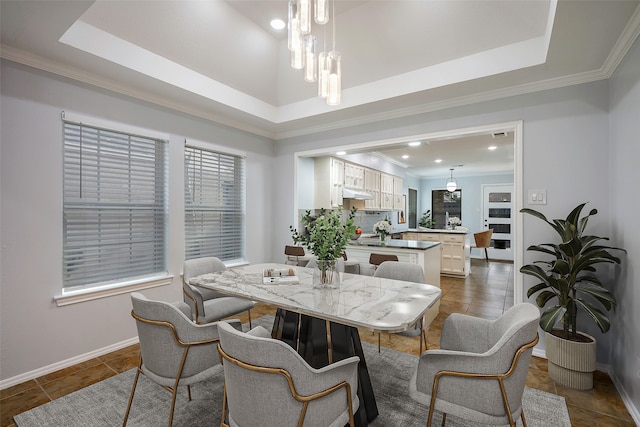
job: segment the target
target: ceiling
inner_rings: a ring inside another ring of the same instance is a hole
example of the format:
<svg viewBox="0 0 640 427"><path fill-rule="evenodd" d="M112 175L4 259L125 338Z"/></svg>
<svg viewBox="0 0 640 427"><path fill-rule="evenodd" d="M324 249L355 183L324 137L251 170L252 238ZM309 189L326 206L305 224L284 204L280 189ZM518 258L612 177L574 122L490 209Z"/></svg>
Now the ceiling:
<svg viewBox="0 0 640 427"><path fill-rule="evenodd" d="M287 0L133 1L15 1L1 0L1 57L57 74L271 138L278 139L415 114L507 96L608 78L640 32L640 15L638 1L469 0L336 0L336 18L326 29L330 36L335 22L336 47L342 54L343 90L341 106L331 107L316 97L316 85L304 82L301 70L290 69L285 33L272 30L268 23L273 17L287 18ZM324 29L315 24L314 31L322 39Z"/></svg>

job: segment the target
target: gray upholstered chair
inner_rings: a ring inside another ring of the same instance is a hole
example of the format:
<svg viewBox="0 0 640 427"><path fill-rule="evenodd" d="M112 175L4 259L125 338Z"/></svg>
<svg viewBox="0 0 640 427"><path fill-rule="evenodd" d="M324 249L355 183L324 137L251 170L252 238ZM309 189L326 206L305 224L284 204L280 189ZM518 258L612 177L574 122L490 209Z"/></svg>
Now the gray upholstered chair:
<svg viewBox="0 0 640 427"><path fill-rule="evenodd" d="M420 356L416 372L410 382L410 393L413 398L429 406L427 426L431 426L434 409L443 411L443 426L448 413L469 420L476 424L508 425L515 426L515 421L519 416L526 427L525 417L522 407L522 400L533 347L538 343L537 329L540 316L538 308L531 303L522 303L514 306L496 320L487 320L460 314L452 314L445 321L442 329L440 349L427 351Z"/></svg>
<svg viewBox="0 0 640 427"><path fill-rule="evenodd" d="M288 344L271 338L269 332L259 326L248 333L239 332L220 321L219 327L220 339L218 348L224 368L225 388L221 426L273 426L342 427L346 424L354 425L354 414L360 405L357 395L359 358L355 356L334 363L320 369L313 368Z"/></svg>
<svg viewBox="0 0 640 427"><path fill-rule="evenodd" d="M217 272L226 270L224 263L215 257L204 257L185 261L183 265L183 294L184 300L191 308L193 320L199 324L203 324L212 322L247 311L249 318L249 324L251 328L251 314L250 310L255 306L254 302L243 298L226 296L223 294L207 289L193 286L189 284L191 278L204 274Z"/></svg>
<svg viewBox="0 0 640 427"><path fill-rule="evenodd" d="M131 313L135 320L138 332L141 354L123 423L126 427L140 373L144 374L149 379L172 393L172 397L168 425L172 425L178 386L187 386L189 399L191 400L190 385L210 378L220 371L217 366L221 361L216 352L216 347L218 340L218 325L214 323L203 325L197 325L176 306L166 302L150 300L138 293L132 293L131 297L133 309ZM242 328L239 320L228 322L227 327Z"/></svg>
<svg viewBox="0 0 640 427"><path fill-rule="evenodd" d="M424 272L420 265L406 262L392 261L383 261L378 267L374 273L374 277L405 281L419 283L425 283ZM420 353L422 353L423 343L423 339L426 349L426 332L424 329L424 324L422 321L417 323L405 333L403 335L413 336L420 335ZM380 333L378 336L378 351L380 351Z"/></svg>

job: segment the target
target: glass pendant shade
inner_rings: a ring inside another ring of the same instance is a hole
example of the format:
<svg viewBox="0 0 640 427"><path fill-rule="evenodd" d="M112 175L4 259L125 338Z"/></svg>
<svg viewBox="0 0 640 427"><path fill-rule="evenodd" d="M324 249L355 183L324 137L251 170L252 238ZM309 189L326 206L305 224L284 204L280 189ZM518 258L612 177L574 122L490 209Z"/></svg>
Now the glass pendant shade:
<svg viewBox="0 0 640 427"><path fill-rule="evenodd" d="M315 22L318 24L325 24L329 21L328 6L328 0L316 0L314 5L315 9L314 12Z"/></svg>
<svg viewBox="0 0 640 427"><path fill-rule="evenodd" d="M288 48L290 51L294 49L294 39L299 38L300 36L300 31L298 15L298 5L297 0L290 0L288 4Z"/></svg>
<svg viewBox="0 0 640 427"><path fill-rule="evenodd" d="M294 69L303 69L305 65L305 57L302 40L301 41L298 48L294 48L291 52L291 67Z"/></svg>
<svg viewBox="0 0 640 427"><path fill-rule="evenodd" d="M336 51L332 51L327 54L328 78L328 83L327 104L333 106L339 105L341 101L341 53Z"/></svg>
<svg viewBox="0 0 640 427"><path fill-rule="evenodd" d="M302 34L309 34L311 30L311 0L298 0L299 9L298 10L298 18L300 22L300 30Z"/></svg>
<svg viewBox="0 0 640 427"><path fill-rule="evenodd" d="M454 169L450 169L451 171L451 177L447 180L446 187L447 191L451 192L455 192L457 188L457 181L454 179L452 174L453 170Z"/></svg>
<svg viewBox="0 0 640 427"><path fill-rule="evenodd" d="M320 52L318 56L318 97L326 98L328 94L328 89L329 71L327 61L327 52Z"/></svg>
<svg viewBox="0 0 640 427"><path fill-rule="evenodd" d="M305 69L304 77L305 81L310 82L315 82L317 79L318 70L316 56L316 37L312 35L306 35L304 41Z"/></svg>

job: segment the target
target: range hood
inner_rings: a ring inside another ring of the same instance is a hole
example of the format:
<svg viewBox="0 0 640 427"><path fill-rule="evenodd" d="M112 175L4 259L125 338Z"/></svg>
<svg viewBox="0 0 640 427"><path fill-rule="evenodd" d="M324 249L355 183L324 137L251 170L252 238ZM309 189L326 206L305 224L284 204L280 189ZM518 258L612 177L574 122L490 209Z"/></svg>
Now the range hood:
<svg viewBox="0 0 640 427"><path fill-rule="evenodd" d="M373 200L373 195L369 193L360 190L356 190L347 188L343 188L343 198L346 199L370 200Z"/></svg>

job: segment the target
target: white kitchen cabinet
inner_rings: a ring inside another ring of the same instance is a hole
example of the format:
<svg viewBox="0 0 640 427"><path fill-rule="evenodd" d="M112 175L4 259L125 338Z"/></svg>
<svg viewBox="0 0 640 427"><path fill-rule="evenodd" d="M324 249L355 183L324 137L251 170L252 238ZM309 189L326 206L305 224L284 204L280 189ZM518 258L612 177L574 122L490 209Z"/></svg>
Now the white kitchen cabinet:
<svg viewBox="0 0 640 427"><path fill-rule="evenodd" d="M326 157L315 159L314 205L315 209L323 208L330 209L337 208L343 204L344 170L344 162L337 159Z"/></svg>
<svg viewBox="0 0 640 427"><path fill-rule="evenodd" d="M376 170L365 168L364 171L364 191L371 194L374 198L371 200L365 200L365 209L380 209L381 201L381 183L380 172Z"/></svg>
<svg viewBox="0 0 640 427"><path fill-rule="evenodd" d="M344 163L344 186L348 188L360 190L364 190L365 184L365 168L361 166L355 164L349 163Z"/></svg>
<svg viewBox="0 0 640 427"><path fill-rule="evenodd" d="M403 178L395 176L393 178L394 197L393 202L393 210L402 210L406 209L403 196L404 187Z"/></svg>
<svg viewBox="0 0 640 427"><path fill-rule="evenodd" d="M469 238L467 233L454 233L450 231L442 230L440 233L437 229L432 231L416 232L403 232L401 237L405 240L415 240L422 241L441 242L441 274L460 277L465 277L469 275L470 271L470 245Z"/></svg>
<svg viewBox="0 0 640 427"><path fill-rule="evenodd" d="M381 173L381 204L380 208L384 210L394 210L394 178L392 175Z"/></svg>

